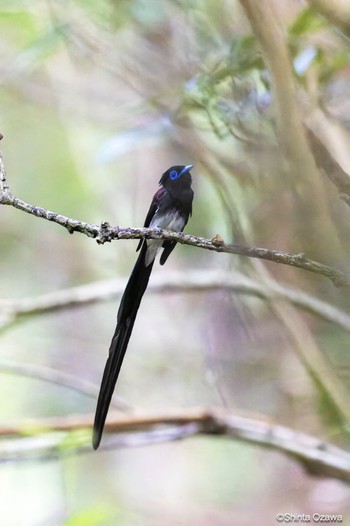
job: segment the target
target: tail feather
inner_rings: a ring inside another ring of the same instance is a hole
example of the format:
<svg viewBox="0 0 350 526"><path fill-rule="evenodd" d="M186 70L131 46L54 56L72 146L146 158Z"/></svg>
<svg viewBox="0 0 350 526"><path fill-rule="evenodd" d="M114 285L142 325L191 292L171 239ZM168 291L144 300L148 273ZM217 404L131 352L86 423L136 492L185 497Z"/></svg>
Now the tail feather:
<svg viewBox="0 0 350 526"><path fill-rule="evenodd" d="M147 287L153 265L153 261L146 267L146 261L147 243L144 242L139 256L136 262L123 295L118 312L116 329L109 350L109 354L104 371L96 409L93 434L93 448L97 449L100 443L105 422L111 400L131 334L138 310L144 293Z"/></svg>

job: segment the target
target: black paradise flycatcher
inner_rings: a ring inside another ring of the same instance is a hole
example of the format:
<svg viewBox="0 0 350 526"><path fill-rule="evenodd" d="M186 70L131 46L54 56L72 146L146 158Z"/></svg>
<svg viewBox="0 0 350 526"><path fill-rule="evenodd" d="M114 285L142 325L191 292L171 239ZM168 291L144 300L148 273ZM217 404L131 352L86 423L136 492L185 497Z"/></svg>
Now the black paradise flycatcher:
<svg viewBox="0 0 350 526"><path fill-rule="evenodd" d="M97 449L100 443L106 418L111 400L128 344L139 307L148 283L156 255L160 248L164 248L160 258L160 264L163 265L176 245L176 241L160 240L151 240L141 239L137 248L141 250L130 277L121 300L117 316L117 324L109 350L109 354L104 371L96 408L93 433L93 448ZM158 228L182 232L192 212L193 191L191 187L192 180L190 171L194 165L173 166L163 173L159 183L160 187L154 196L149 210L143 227Z"/></svg>

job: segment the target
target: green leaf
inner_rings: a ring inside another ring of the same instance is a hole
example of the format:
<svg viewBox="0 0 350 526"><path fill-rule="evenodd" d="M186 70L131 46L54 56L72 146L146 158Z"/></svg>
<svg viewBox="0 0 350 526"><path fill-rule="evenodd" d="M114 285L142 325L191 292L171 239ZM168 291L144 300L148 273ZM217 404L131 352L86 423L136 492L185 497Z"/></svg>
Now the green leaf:
<svg viewBox="0 0 350 526"><path fill-rule="evenodd" d="M305 8L296 19L289 29L289 33L291 37L297 37L310 32L315 31L325 26L327 22L323 18L319 16L310 8Z"/></svg>

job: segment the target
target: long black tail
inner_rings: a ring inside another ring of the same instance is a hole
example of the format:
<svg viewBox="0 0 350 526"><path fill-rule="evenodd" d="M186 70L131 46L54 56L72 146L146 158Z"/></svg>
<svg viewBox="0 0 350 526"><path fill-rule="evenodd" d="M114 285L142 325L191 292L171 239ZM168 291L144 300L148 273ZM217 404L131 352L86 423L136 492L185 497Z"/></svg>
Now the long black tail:
<svg viewBox="0 0 350 526"><path fill-rule="evenodd" d="M109 350L109 354L104 371L96 409L94 424L92 445L94 449L97 449L100 443L105 422L111 400L131 334L138 310L144 293L147 287L153 265L153 261L146 267L145 260L147 249L146 241L144 241L138 258L136 262L123 295L118 312L116 329Z"/></svg>

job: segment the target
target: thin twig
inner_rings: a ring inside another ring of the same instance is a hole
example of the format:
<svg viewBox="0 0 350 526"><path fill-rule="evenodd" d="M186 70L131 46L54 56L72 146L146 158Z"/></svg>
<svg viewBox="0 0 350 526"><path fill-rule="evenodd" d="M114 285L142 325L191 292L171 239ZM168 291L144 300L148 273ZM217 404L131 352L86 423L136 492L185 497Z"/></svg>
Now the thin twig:
<svg viewBox="0 0 350 526"><path fill-rule="evenodd" d="M324 134L323 141L307 123L305 126L310 147L315 159L317 166L328 176L332 183L336 186L340 193L340 197L348 206L350 203L350 180L349 173L346 172L338 160L332 152L330 146L325 144L325 140L328 138L329 143L332 136L329 130L330 125L320 111L319 113L318 111L317 118L318 129L323 126L322 133ZM338 149L341 142L338 135L333 140L333 142L338 144ZM344 147L348 147L345 141L343 141ZM323 131L326 128L326 132ZM333 131L333 137L335 134Z"/></svg>
<svg viewBox="0 0 350 526"><path fill-rule="evenodd" d="M105 428L106 433L115 436L105 438L105 443L101 450L116 447L130 447L181 439L191 436L200 435L222 436L282 452L302 464L305 469L313 475L334 477L350 483L350 453L318 438L271 422L232 414L224 410L216 408L209 409L195 408L191 409L168 410L164 412L110 416ZM90 431L77 435L70 442L68 433L91 428L92 415L77 416L27 422L20 425L0 428L1 437L11 436L11 443L3 440L0 444L0 460L19 460L36 457L47 458L69 454L92 451L91 446L86 443L90 437ZM44 430L50 430L50 434L30 439ZM21 440L14 440L13 437L22 437L25 431L27 437Z"/></svg>
<svg viewBox="0 0 350 526"><path fill-rule="evenodd" d="M9 190L8 183L7 185L6 173L2 154L1 147L0 150L0 204L1 202L1 196L5 195ZM0 132L0 142L3 138L3 136Z"/></svg>
<svg viewBox="0 0 350 526"><path fill-rule="evenodd" d="M99 386L82 378L75 375L74 376L61 371L56 370L43 365L20 362L22 363L1 359L0 362L0 372L10 374L21 375L31 379L36 378L36 379L58 385L76 392L83 395L96 399L99 392ZM129 411L131 408L128 404L118 397L117 399L114 397L111 402L112 406L121 411Z"/></svg>

